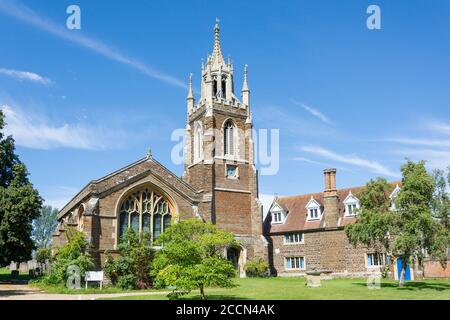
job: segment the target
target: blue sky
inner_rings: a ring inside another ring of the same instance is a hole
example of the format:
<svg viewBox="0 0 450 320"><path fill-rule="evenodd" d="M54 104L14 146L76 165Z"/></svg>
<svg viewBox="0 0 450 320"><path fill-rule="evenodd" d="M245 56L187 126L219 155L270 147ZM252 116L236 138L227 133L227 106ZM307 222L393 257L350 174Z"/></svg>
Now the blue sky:
<svg viewBox="0 0 450 320"><path fill-rule="evenodd" d="M362 185L375 176L383 176L391 180L399 180L399 168L406 157L416 160L427 159L429 169L446 167L450 162L450 1L440 1L235 1L222 2L200 1L48 1L0 0L0 104L7 115L8 129L16 138L18 153L29 169L32 181L49 204L60 207L87 183L143 157L150 146L157 159L180 176L184 167L172 163L170 156L174 143L170 139L173 130L184 126L186 114L186 86L189 73L193 72L194 84L198 89L201 60L212 51L214 18L220 18L222 51L226 55L230 54L235 66L236 91L240 91L244 64L248 64L253 114L256 128L280 129L280 165L278 174L260 177L260 192L265 199L274 194L287 195L321 191L323 187L322 169L333 166L338 168L337 187ZM67 7L72 4L80 5L82 30L65 29ZM381 7L381 30L368 30L366 9L372 3Z"/></svg>

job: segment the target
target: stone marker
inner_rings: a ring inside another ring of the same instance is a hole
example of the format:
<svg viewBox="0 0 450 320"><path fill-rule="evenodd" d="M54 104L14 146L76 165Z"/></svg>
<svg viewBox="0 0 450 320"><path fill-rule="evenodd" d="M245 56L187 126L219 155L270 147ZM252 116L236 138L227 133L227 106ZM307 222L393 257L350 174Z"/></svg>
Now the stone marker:
<svg viewBox="0 0 450 320"><path fill-rule="evenodd" d="M317 287L321 287L321 272L317 271L309 271L307 272L306 273L307 287L311 287L312 288Z"/></svg>
<svg viewBox="0 0 450 320"><path fill-rule="evenodd" d="M17 263L16 263L13 261L12 260L9 266L9 270L12 271L18 270L17 269Z"/></svg>
<svg viewBox="0 0 450 320"><path fill-rule="evenodd" d="M19 266L19 271L20 273L24 273L28 274L29 270L28 267L28 263L26 262L21 262Z"/></svg>

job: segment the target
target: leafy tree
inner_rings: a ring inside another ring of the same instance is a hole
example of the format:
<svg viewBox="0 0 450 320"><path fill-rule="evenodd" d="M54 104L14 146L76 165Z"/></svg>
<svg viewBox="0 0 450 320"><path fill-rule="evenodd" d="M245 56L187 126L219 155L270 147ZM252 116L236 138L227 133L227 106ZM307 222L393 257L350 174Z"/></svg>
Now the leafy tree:
<svg viewBox="0 0 450 320"><path fill-rule="evenodd" d="M432 175L435 185L432 202L432 209L433 217L440 220L445 226L449 226L450 204L450 198L447 192L446 178L443 170L437 169L432 172ZM447 178L450 185L450 168L449 166L448 174Z"/></svg>
<svg viewBox="0 0 450 320"><path fill-rule="evenodd" d="M357 222L346 227L345 231L350 242L355 246L359 243L377 248L384 247L389 256L402 258L402 269L399 281L399 286L403 286L407 263L417 260L421 263L426 252L432 256L439 259L444 266L446 258L446 251L450 241L449 229L433 219L431 212L431 206L435 184L432 177L427 173L423 162L416 163L408 161L401 169L403 175L402 188L396 199L396 211L389 211L389 192L391 188L385 179L378 178L369 182L366 188L359 195L361 206Z"/></svg>
<svg viewBox="0 0 450 320"><path fill-rule="evenodd" d="M43 206L41 210L40 215L37 219L33 220L32 226L33 226L32 234L32 238L34 241L37 248L45 248L50 246L52 238L53 233L58 223L57 221L58 209L54 208L50 206Z"/></svg>
<svg viewBox="0 0 450 320"><path fill-rule="evenodd" d="M67 243L58 249L52 260L51 271L44 276L41 281L47 284L60 285L65 284L69 276L67 272L69 266L78 266L80 269L80 276L84 277L85 272L88 271L94 267L93 261L88 251L89 247L89 243L87 242L83 233L73 228L68 228L65 233L67 238Z"/></svg>
<svg viewBox="0 0 450 320"><path fill-rule="evenodd" d="M120 257L115 260L111 254L107 253L104 268L105 273L112 283L124 289L147 288L151 286L150 271L152 261L154 257L154 250L150 244L150 234L143 234L140 238L131 228L121 239L119 246Z"/></svg>
<svg viewBox="0 0 450 320"><path fill-rule="evenodd" d="M231 279L236 272L232 264L223 257L223 253L226 248L237 245L232 233L217 229L215 225L192 218L173 225L157 239L157 243L163 245L162 249L157 253L153 265L152 274L155 278L156 287L164 287L171 286L177 289L169 295L169 298L174 298L187 293L195 289L199 289L201 298L205 300L205 288L210 286L227 287L232 287L233 283Z"/></svg>
<svg viewBox="0 0 450 320"><path fill-rule="evenodd" d="M32 220L39 216L39 211L42 205L42 200L37 191L33 186L28 179L28 173L25 166L19 159L15 152L14 140L11 136L5 137L2 131L5 125L4 116L0 109L0 265L8 264L10 260L19 261L28 260L31 256L34 245L31 239L32 224Z"/></svg>

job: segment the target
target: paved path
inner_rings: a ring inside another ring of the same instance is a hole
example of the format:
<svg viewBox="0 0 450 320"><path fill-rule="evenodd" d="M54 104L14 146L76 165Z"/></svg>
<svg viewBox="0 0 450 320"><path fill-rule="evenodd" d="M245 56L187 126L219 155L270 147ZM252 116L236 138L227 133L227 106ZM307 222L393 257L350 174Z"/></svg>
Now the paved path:
<svg viewBox="0 0 450 320"><path fill-rule="evenodd" d="M127 296L150 295L154 295L161 294L166 295L170 292L147 292L149 291L126 293L102 294L83 294L79 295L71 294L54 294L46 293L30 286L25 284L0 284L0 300L94 300L100 298L110 298Z"/></svg>

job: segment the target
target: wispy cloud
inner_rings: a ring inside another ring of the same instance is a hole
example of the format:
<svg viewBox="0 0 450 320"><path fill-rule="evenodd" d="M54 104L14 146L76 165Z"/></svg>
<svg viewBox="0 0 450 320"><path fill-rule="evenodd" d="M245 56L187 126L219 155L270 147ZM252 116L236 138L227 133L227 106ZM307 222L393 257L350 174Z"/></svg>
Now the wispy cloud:
<svg viewBox="0 0 450 320"><path fill-rule="evenodd" d="M322 166L323 168L328 167L332 166L328 163L317 161L308 158L302 157L294 157L293 160L295 161L299 161L316 165L321 166ZM337 169L350 172L351 170L347 168L343 167L336 167Z"/></svg>
<svg viewBox="0 0 450 320"><path fill-rule="evenodd" d="M395 150L394 153L401 156L405 158L409 158L412 160L417 161L426 160L427 167L430 169L444 169L450 166L450 151L437 150L429 149L402 149L398 150Z"/></svg>
<svg viewBox="0 0 450 320"><path fill-rule="evenodd" d="M307 105L301 102L299 102L293 99L290 99L292 103L296 105L301 107L308 112L325 123L330 124L331 122L327 116L326 116L318 110Z"/></svg>
<svg viewBox="0 0 450 320"><path fill-rule="evenodd" d="M46 120L41 117L34 117L8 105L2 105L0 109L4 112L7 124L5 130L6 134L11 134L18 145L29 148L39 149L69 148L95 150L115 148L119 146L120 131L112 133L111 130L107 130L100 127L93 127L77 124L64 124L57 126L51 124Z"/></svg>
<svg viewBox="0 0 450 320"><path fill-rule="evenodd" d="M300 148L302 151L320 156L327 159L356 166L367 169L378 174L394 177L399 177L399 174L392 171L388 168L376 161L368 160L360 157L354 154L350 154L346 155L338 154L334 152L321 147L313 146L305 146Z"/></svg>
<svg viewBox="0 0 450 320"><path fill-rule="evenodd" d="M65 186L43 186L39 188L41 194L45 201L45 204L54 207L52 208L62 209L72 198L74 196L80 191L80 187Z"/></svg>
<svg viewBox="0 0 450 320"><path fill-rule="evenodd" d="M51 83L50 79L47 78L35 73L27 71L22 71L10 69L2 68L0 68L0 74L8 76L18 80L22 80L34 82L39 83L45 85L47 85Z"/></svg>
<svg viewBox="0 0 450 320"><path fill-rule="evenodd" d="M174 77L157 70L147 65L136 59L130 57L96 39L85 36L77 32L70 31L64 28L64 25L57 24L48 19L39 15L28 7L18 2L9 0L0 0L0 12L15 18L63 39L70 41L114 61L124 64L137 70L149 77L169 84L177 87L186 88L187 86L184 82Z"/></svg>
<svg viewBox="0 0 450 320"><path fill-rule="evenodd" d="M421 146L436 147L450 147L450 140L442 139L434 139L414 138L390 138L386 141L402 144L411 145Z"/></svg>
<svg viewBox="0 0 450 320"><path fill-rule="evenodd" d="M438 122L434 122L429 124L429 128L434 131L437 132L444 134L450 134L450 124L442 123Z"/></svg>

